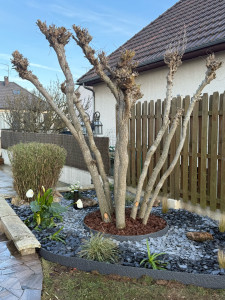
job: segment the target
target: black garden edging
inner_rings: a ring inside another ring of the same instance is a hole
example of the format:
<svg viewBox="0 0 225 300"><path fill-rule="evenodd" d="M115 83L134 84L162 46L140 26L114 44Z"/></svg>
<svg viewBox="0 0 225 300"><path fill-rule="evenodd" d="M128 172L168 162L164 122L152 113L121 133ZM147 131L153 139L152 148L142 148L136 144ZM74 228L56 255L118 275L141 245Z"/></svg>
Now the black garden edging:
<svg viewBox="0 0 225 300"><path fill-rule="evenodd" d="M73 257L69 257L58 255L41 248L38 253L45 259L49 261L54 262L66 266L88 272L95 270L104 275L113 274L135 278L139 278L144 275L150 276L154 279L173 280L179 281L184 284L189 284L206 288L221 289L225 289L225 275L219 275L197 274L181 272L176 272L164 270L153 270L142 268L124 266L116 264L112 264L94 261L86 260L81 258Z"/></svg>
<svg viewBox="0 0 225 300"><path fill-rule="evenodd" d="M118 235L107 234L103 232L100 232L101 233L105 234L104 235L104 236L109 237L116 240L121 242L126 241L139 241L148 238L154 238L161 237L166 234L169 228L169 227L167 224L166 227L161 230L157 231L158 232L151 233L144 235L136 235L132 236ZM100 231L96 231L96 230L89 228L83 221L83 225L85 229L92 233L96 234L100 233L98 232Z"/></svg>

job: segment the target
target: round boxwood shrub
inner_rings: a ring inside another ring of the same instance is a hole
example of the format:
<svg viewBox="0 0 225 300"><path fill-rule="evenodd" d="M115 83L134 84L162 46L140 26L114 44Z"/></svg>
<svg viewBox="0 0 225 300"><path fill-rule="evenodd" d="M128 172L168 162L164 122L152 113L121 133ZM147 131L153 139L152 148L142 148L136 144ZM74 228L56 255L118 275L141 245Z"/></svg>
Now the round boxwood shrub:
<svg viewBox="0 0 225 300"><path fill-rule="evenodd" d="M66 156L66 151L65 149L54 144L46 144L33 142L31 143L21 143L13 146L9 148L9 158L12 166L12 170L14 182L14 187L18 195L22 199L26 199L26 193L29 189L33 190L35 195L42 191L42 186L44 186L46 190L55 187L60 175L60 173L65 162Z"/></svg>

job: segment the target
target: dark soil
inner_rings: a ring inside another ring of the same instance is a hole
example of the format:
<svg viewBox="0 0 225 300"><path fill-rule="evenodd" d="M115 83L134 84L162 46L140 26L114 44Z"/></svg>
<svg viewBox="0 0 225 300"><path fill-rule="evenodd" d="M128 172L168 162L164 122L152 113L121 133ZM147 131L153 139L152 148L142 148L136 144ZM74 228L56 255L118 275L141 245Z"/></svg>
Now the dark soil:
<svg viewBox="0 0 225 300"><path fill-rule="evenodd" d="M142 221L139 217L135 220L131 218L130 217L131 208L127 208L126 211L126 228L124 229L117 229L116 226L116 221L115 214L113 214L111 223L104 223L102 220L101 215L99 210L96 211L91 213L85 217L84 222L91 229L110 234L115 235L133 236L136 235L143 235L156 232L161 230L166 227L167 223L164 219L160 217L152 214L146 226L142 224Z"/></svg>

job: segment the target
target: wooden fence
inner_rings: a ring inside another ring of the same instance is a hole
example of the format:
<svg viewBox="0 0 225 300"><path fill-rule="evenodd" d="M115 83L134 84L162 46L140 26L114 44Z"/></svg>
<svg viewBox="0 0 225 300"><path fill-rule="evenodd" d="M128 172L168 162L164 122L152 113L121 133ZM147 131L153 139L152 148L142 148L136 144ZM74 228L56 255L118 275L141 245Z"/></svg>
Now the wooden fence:
<svg viewBox="0 0 225 300"><path fill-rule="evenodd" d="M174 199L183 199L183 201L189 201L193 204L199 203L202 208L209 206L212 211L219 209L224 212L225 210L225 93L220 95L217 91L212 95L204 94L201 101L197 102L191 117L188 128L186 140L181 154L180 159L171 175L167 179L161 191L161 195L166 195ZM156 102L152 101L143 103L139 102L133 109L129 124L129 131L130 139L128 151L129 151L128 185L136 186L142 169L142 164L145 159L147 151L152 144L162 123L164 101L158 100ZM180 137L181 125L179 125L171 143L168 158L161 171L160 175L167 169L175 154ZM190 97L186 96L183 100L181 97L173 98L171 107L170 120L174 116L178 108L182 107L184 111L184 116L190 102ZM145 183L146 184L161 154L167 132L166 132L160 145L157 149L148 170L148 177ZM157 181L161 178L158 176Z"/></svg>

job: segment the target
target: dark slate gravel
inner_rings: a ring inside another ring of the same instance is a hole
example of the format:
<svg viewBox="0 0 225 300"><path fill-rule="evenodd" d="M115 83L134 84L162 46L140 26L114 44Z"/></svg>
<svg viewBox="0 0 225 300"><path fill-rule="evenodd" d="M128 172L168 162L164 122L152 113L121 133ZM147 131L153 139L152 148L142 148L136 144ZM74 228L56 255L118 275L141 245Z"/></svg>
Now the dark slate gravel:
<svg viewBox="0 0 225 300"><path fill-rule="evenodd" d="M218 229L218 222L206 217L201 216L184 210L178 210L170 209L167 214L161 214L161 207L153 208L153 213L163 217L167 222L169 226L168 232L162 237L149 239L150 249L151 253L158 253L165 252L166 254L159 257L162 261L167 262L166 269L172 271L207 274L218 275L225 275L224 270L220 270L217 259L217 255L218 249L225 249L225 233L220 233ZM80 245L83 239L87 239L90 235L84 227L83 222L84 216L98 208L92 208L76 210L71 206L69 206L67 212L63 213L63 222L57 224L57 228L47 229L41 231L33 230L32 231L40 242L43 248L56 254L60 254L70 257L76 256L80 249ZM122 265L140 267L140 263L142 259L147 257L146 240L135 242L128 241L124 242L115 241L119 246L121 258L120 262ZM188 240L185 233L189 231L205 231L209 232L213 235L214 240L201 243ZM64 225L62 233L66 243L52 241L46 238L57 230ZM13 208L23 221L30 215L31 211L27 206L16 207L12 205ZM97 199L94 191L89 191L82 194ZM62 199L61 204L66 207L74 201Z"/></svg>

